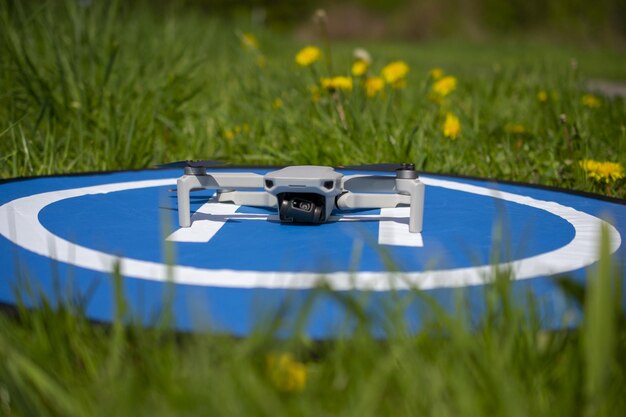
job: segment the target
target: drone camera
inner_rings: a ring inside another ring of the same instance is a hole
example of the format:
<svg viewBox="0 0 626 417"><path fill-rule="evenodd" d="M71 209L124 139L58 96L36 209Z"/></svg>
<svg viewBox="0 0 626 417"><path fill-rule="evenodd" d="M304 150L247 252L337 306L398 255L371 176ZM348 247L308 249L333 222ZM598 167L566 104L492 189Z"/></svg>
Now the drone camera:
<svg viewBox="0 0 626 417"><path fill-rule="evenodd" d="M323 195L314 193L281 193L277 195L280 222L299 223L323 223L325 220L325 198Z"/></svg>

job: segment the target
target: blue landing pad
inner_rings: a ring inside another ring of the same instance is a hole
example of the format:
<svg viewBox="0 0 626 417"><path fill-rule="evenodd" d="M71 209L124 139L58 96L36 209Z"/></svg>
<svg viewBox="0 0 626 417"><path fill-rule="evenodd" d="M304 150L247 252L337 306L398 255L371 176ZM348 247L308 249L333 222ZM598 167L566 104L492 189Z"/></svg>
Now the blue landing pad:
<svg viewBox="0 0 626 417"><path fill-rule="evenodd" d="M408 208L339 212L333 221L320 225L280 225L272 210L211 202L212 189L191 193L192 228L179 229L175 185L181 170L150 170L9 180L0 185L0 303L15 304L18 298L37 304L26 294L39 294L54 302L85 299L87 316L97 321L110 321L115 313L113 269L121 272L124 295L133 317L150 325L166 305L173 310L176 327L183 331L209 329L243 336L281 314L283 329L287 334L306 304L308 313L304 330L313 338L332 338L350 327L345 297L363 301L374 318L410 298L405 317L410 328L418 329L423 319L418 298L410 296L418 289L452 311L457 300L458 288L464 288L477 318L483 310L484 282L491 276L495 265L515 276L514 291L534 294L542 308L541 317L547 329L575 323L575 311L550 277L565 275L581 282L597 262L600 228L608 229L613 259L623 267L626 256L623 240L626 235L626 206L623 202L531 186L429 174L420 177L426 185L423 232L418 235L408 233ZM265 173L272 168L231 168L214 170ZM383 335L383 322L374 326L374 332ZM372 174L364 171L343 171L347 174Z"/></svg>

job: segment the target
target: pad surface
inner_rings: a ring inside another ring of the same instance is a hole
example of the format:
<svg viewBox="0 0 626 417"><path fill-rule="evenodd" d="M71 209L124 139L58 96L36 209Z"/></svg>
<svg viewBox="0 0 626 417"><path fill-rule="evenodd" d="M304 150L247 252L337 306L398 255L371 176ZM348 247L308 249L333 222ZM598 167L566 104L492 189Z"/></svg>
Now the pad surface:
<svg viewBox="0 0 626 417"><path fill-rule="evenodd" d="M338 212L331 222L320 225L280 225L273 210L210 202L212 189L191 193L192 228L178 229L175 184L181 170L152 170L14 180L0 184L0 280L0 301L11 305L26 287L35 288L52 300L82 296L88 298L86 313L95 320L109 321L114 313L112 268L120 267L125 295L135 316L150 324L170 295L177 327L183 330L208 328L246 336L258 323L282 310L287 331L303 303L315 296L305 330L313 338L329 338L348 327L344 306L335 296L314 290L321 280L340 295L365 296L372 311L382 311L407 295L412 288L420 288L449 308L454 305L455 288L465 287L479 317L482 309L482 284L496 263L515 272L515 290L521 294L531 290L542 304L542 317L547 328L559 326L570 307L549 276L564 274L583 281L586 269L596 263L600 226L608 228L614 258L623 264L625 257L626 205L551 189L426 174L420 177L426 185L423 234L408 234L408 208ZM406 316L410 325L416 328L420 325L419 305L409 307ZM256 169L214 169L265 173L272 168ZM346 174L368 174L360 171L341 171Z"/></svg>

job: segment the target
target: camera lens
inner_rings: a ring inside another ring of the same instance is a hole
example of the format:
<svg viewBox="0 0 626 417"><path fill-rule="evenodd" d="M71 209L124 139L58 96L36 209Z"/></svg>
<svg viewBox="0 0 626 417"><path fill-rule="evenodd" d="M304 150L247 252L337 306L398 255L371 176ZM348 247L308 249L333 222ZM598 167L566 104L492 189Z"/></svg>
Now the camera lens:
<svg viewBox="0 0 626 417"><path fill-rule="evenodd" d="M292 204L294 208L296 208L305 211L311 211L312 205L312 203L305 201L297 199L294 199Z"/></svg>

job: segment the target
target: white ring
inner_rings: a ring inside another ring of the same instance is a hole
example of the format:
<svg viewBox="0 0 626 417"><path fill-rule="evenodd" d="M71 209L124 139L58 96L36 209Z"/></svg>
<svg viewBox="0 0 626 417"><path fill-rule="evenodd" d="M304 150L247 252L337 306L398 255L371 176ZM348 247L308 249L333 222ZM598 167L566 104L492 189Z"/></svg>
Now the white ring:
<svg viewBox="0 0 626 417"><path fill-rule="evenodd" d="M100 272L110 273L118 262L123 276L158 281L172 280L176 283L194 285L236 288L310 288L323 281L336 290L363 289L382 291L391 289L457 287L484 283L491 275L495 267L490 265L430 271L398 273L382 272L335 272L322 275L310 272L246 271L227 269L208 269L177 265L170 266L160 263L116 256L72 243L50 232L39 222L38 214L47 205L69 198L135 189L174 185L176 179L162 179L108 184L41 193L16 199L0 206L0 233L15 244L35 253L62 262ZM496 267L511 270L515 279L525 279L568 272L585 267L597 261L601 226L605 226L609 233L611 254L621 246L621 236L614 226L594 216L557 203L463 183L424 177L420 177L427 186L441 187L504 200L544 210L569 222L575 228L575 236L569 243L558 249L538 255L500 264Z"/></svg>

